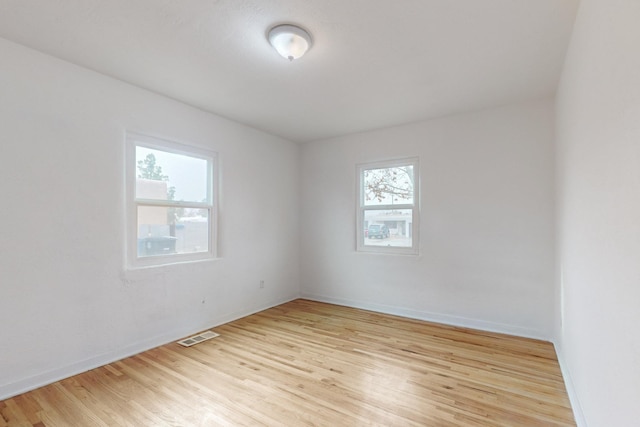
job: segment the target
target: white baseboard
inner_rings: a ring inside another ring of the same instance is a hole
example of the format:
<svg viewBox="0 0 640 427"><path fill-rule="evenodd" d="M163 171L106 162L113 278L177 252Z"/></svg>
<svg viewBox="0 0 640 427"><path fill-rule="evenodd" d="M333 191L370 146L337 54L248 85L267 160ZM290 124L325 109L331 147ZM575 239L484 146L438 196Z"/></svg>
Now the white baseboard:
<svg viewBox="0 0 640 427"><path fill-rule="evenodd" d="M301 297L306 299L367 310L449 325L458 326L487 331L543 340L551 342L554 346L572 408L577 427L588 427L567 366L560 348L547 336L535 330L498 323L482 321L437 313L414 310L372 303L364 303L359 301L328 297L320 295L303 293Z"/></svg>
<svg viewBox="0 0 640 427"><path fill-rule="evenodd" d="M587 423L578 396L576 392L570 372L566 364L562 350L558 344L554 343L556 353L562 374L573 412L577 427L587 427Z"/></svg>
<svg viewBox="0 0 640 427"><path fill-rule="evenodd" d="M0 401L87 371L180 339L204 329L212 328L296 299L300 297L307 299L379 312L411 318L445 324L545 340L550 340L537 331L498 323L474 320L461 317L414 310L390 306L329 297L311 294L303 294L275 299L248 309L220 316L212 325L205 325L195 330L175 330L125 347L120 349L83 360L12 383L0 385ZM568 371L565 365L560 351L556 346L556 350L578 427L583 427L587 426Z"/></svg>
<svg viewBox="0 0 640 427"><path fill-rule="evenodd" d="M507 334L521 337L530 338L552 342L551 338L546 334L538 330L505 324L479 320L433 312L415 310L411 309L367 302L329 297L316 294L302 293L301 298L322 302L345 306L394 315L437 323L486 331Z"/></svg>
<svg viewBox="0 0 640 427"><path fill-rule="evenodd" d="M5 400L18 395L61 380L114 362L180 339L206 329L212 328L293 300L300 297L296 295L272 300L264 304L258 305L248 309L221 316L211 325L205 325L196 329L178 329L136 343L117 350L99 355L39 374L11 383L0 385L0 401Z"/></svg>

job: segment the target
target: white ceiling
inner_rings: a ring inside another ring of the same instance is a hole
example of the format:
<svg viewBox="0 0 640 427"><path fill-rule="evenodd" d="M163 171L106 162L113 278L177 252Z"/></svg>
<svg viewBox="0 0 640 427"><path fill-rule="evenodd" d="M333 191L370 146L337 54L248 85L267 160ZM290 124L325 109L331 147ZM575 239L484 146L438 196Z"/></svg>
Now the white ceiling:
<svg viewBox="0 0 640 427"><path fill-rule="evenodd" d="M105 74L297 142L310 141L467 111L554 95L579 0L0 0L0 36ZM294 22L310 30L315 44L305 57L291 63L279 56L269 45L265 34L273 24Z"/></svg>

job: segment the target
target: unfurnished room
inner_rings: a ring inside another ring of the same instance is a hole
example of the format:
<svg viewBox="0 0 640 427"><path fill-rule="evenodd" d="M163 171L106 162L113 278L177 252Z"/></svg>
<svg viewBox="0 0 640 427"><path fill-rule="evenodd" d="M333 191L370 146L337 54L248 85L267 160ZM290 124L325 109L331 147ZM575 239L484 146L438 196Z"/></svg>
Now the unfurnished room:
<svg viewBox="0 0 640 427"><path fill-rule="evenodd" d="M0 427L137 426L533 426L626 427L639 426L640 377L640 145L640 1L627 0L0 0L0 178L3 201L0 225Z"/></svg>

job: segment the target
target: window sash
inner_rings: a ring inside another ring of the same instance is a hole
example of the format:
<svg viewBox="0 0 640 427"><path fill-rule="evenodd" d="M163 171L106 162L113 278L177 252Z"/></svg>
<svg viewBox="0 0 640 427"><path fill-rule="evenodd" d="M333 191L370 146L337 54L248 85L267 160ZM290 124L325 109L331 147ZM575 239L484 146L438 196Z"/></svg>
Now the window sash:
<svg viewBox="0 0 640 427"><path fill-rule="evenodd" d="M216 182L213 175L217 169L217 157L216 153L201 149L155 138L135 133L127 133L126 138L127 145L126 174L127 200L127 220L126 253L127 267L132 269L168 265L176 263L213 259L217 256L217 221L218 223ZM136 150L138 146L180 155L206 160L207 164L206 190L207 194L207 200L203 202L138 198L136 194L136 181L138 176ZM174 253L165 255L139 256L138 251L138 213L139 207L152 207L206 209L208 214L207 251L188 253Z"/></svg>
<svg viewBox="0 0 640 427"><path fill-rule="evenodd" d="M149 206L170 207L181 208L179 207L200 209L212 208L213 204L201 202L202 203L196 202L172 201L168 201L149 199L135 199L135 203L139 205Z"/></svg>
<svg viewBox="0 0 640 427"><path fill-rule="evenodd" d="M357 165L358 204L356 224L357 228L356 233L356 251L361 252L383 253L396 254L408 254L417 255L419 251L419 202L420 198L419 185L419 165L418 158L406 158L387 161L382 161ZM413 203L365 205L365 182L364 177L365 171L375 169L387 169L405 166L413 166ZM411 210L411 235L412 243L410 247L406 246L391 246L365 245L365 239L364 227L365 221L365 213L368 211L382 211L384 210Z"/></svg>
<svg viewBox="0 0 640 427"><path fill-rule="evenodd" d="M415 204L387 204L383 205L377 205L371 206L372 205L363 206L359 207L364 210L391 210L398 209L396 210L405 209L413 209L415 206Z"/></svg>
<svg viewBox="0 0 640 427"><path fill-rule="evenodd" d="M129 148L133 150L132 154L134 166L134 173L137 178L137 169L135 148L139 146L172 154L181 155L204 160L207 161L207 200L206 204L213 205L215 196L214 187L216 183L214 181L214 168L217 167L217 159L215 153L194 147L188 147L174 142L162 140L138 134L130 133L127 137L134 146ZM183 202L167 200L137 198L136 189L134 188L134 196L136 200L144 200L145 202L178 203L200 203L193 201Z"/></svg>

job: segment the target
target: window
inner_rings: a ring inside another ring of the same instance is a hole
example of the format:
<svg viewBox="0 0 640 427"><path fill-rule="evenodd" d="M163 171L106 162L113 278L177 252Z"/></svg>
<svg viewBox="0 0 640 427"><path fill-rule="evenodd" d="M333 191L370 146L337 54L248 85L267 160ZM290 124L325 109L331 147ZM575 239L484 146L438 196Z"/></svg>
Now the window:
<svg viewBox="0 0 640 427"><path fill-rule="evenodd" d="M413 158L358 165L359 198L357 218L357 251L414 254L418 254L419 206L419 171L417 158Z"/></svg>
<svg viewBox="0 0 640 427"><path fill-rule="evenodd" d="M214 173L216 169L216 155L212 152L137 134L127 134L127 183L128 205L127 214L128 222L127 255L129 266L139 267L168 264L178 262L214 258L216 251L216 212L214 184Z"/></svg>

